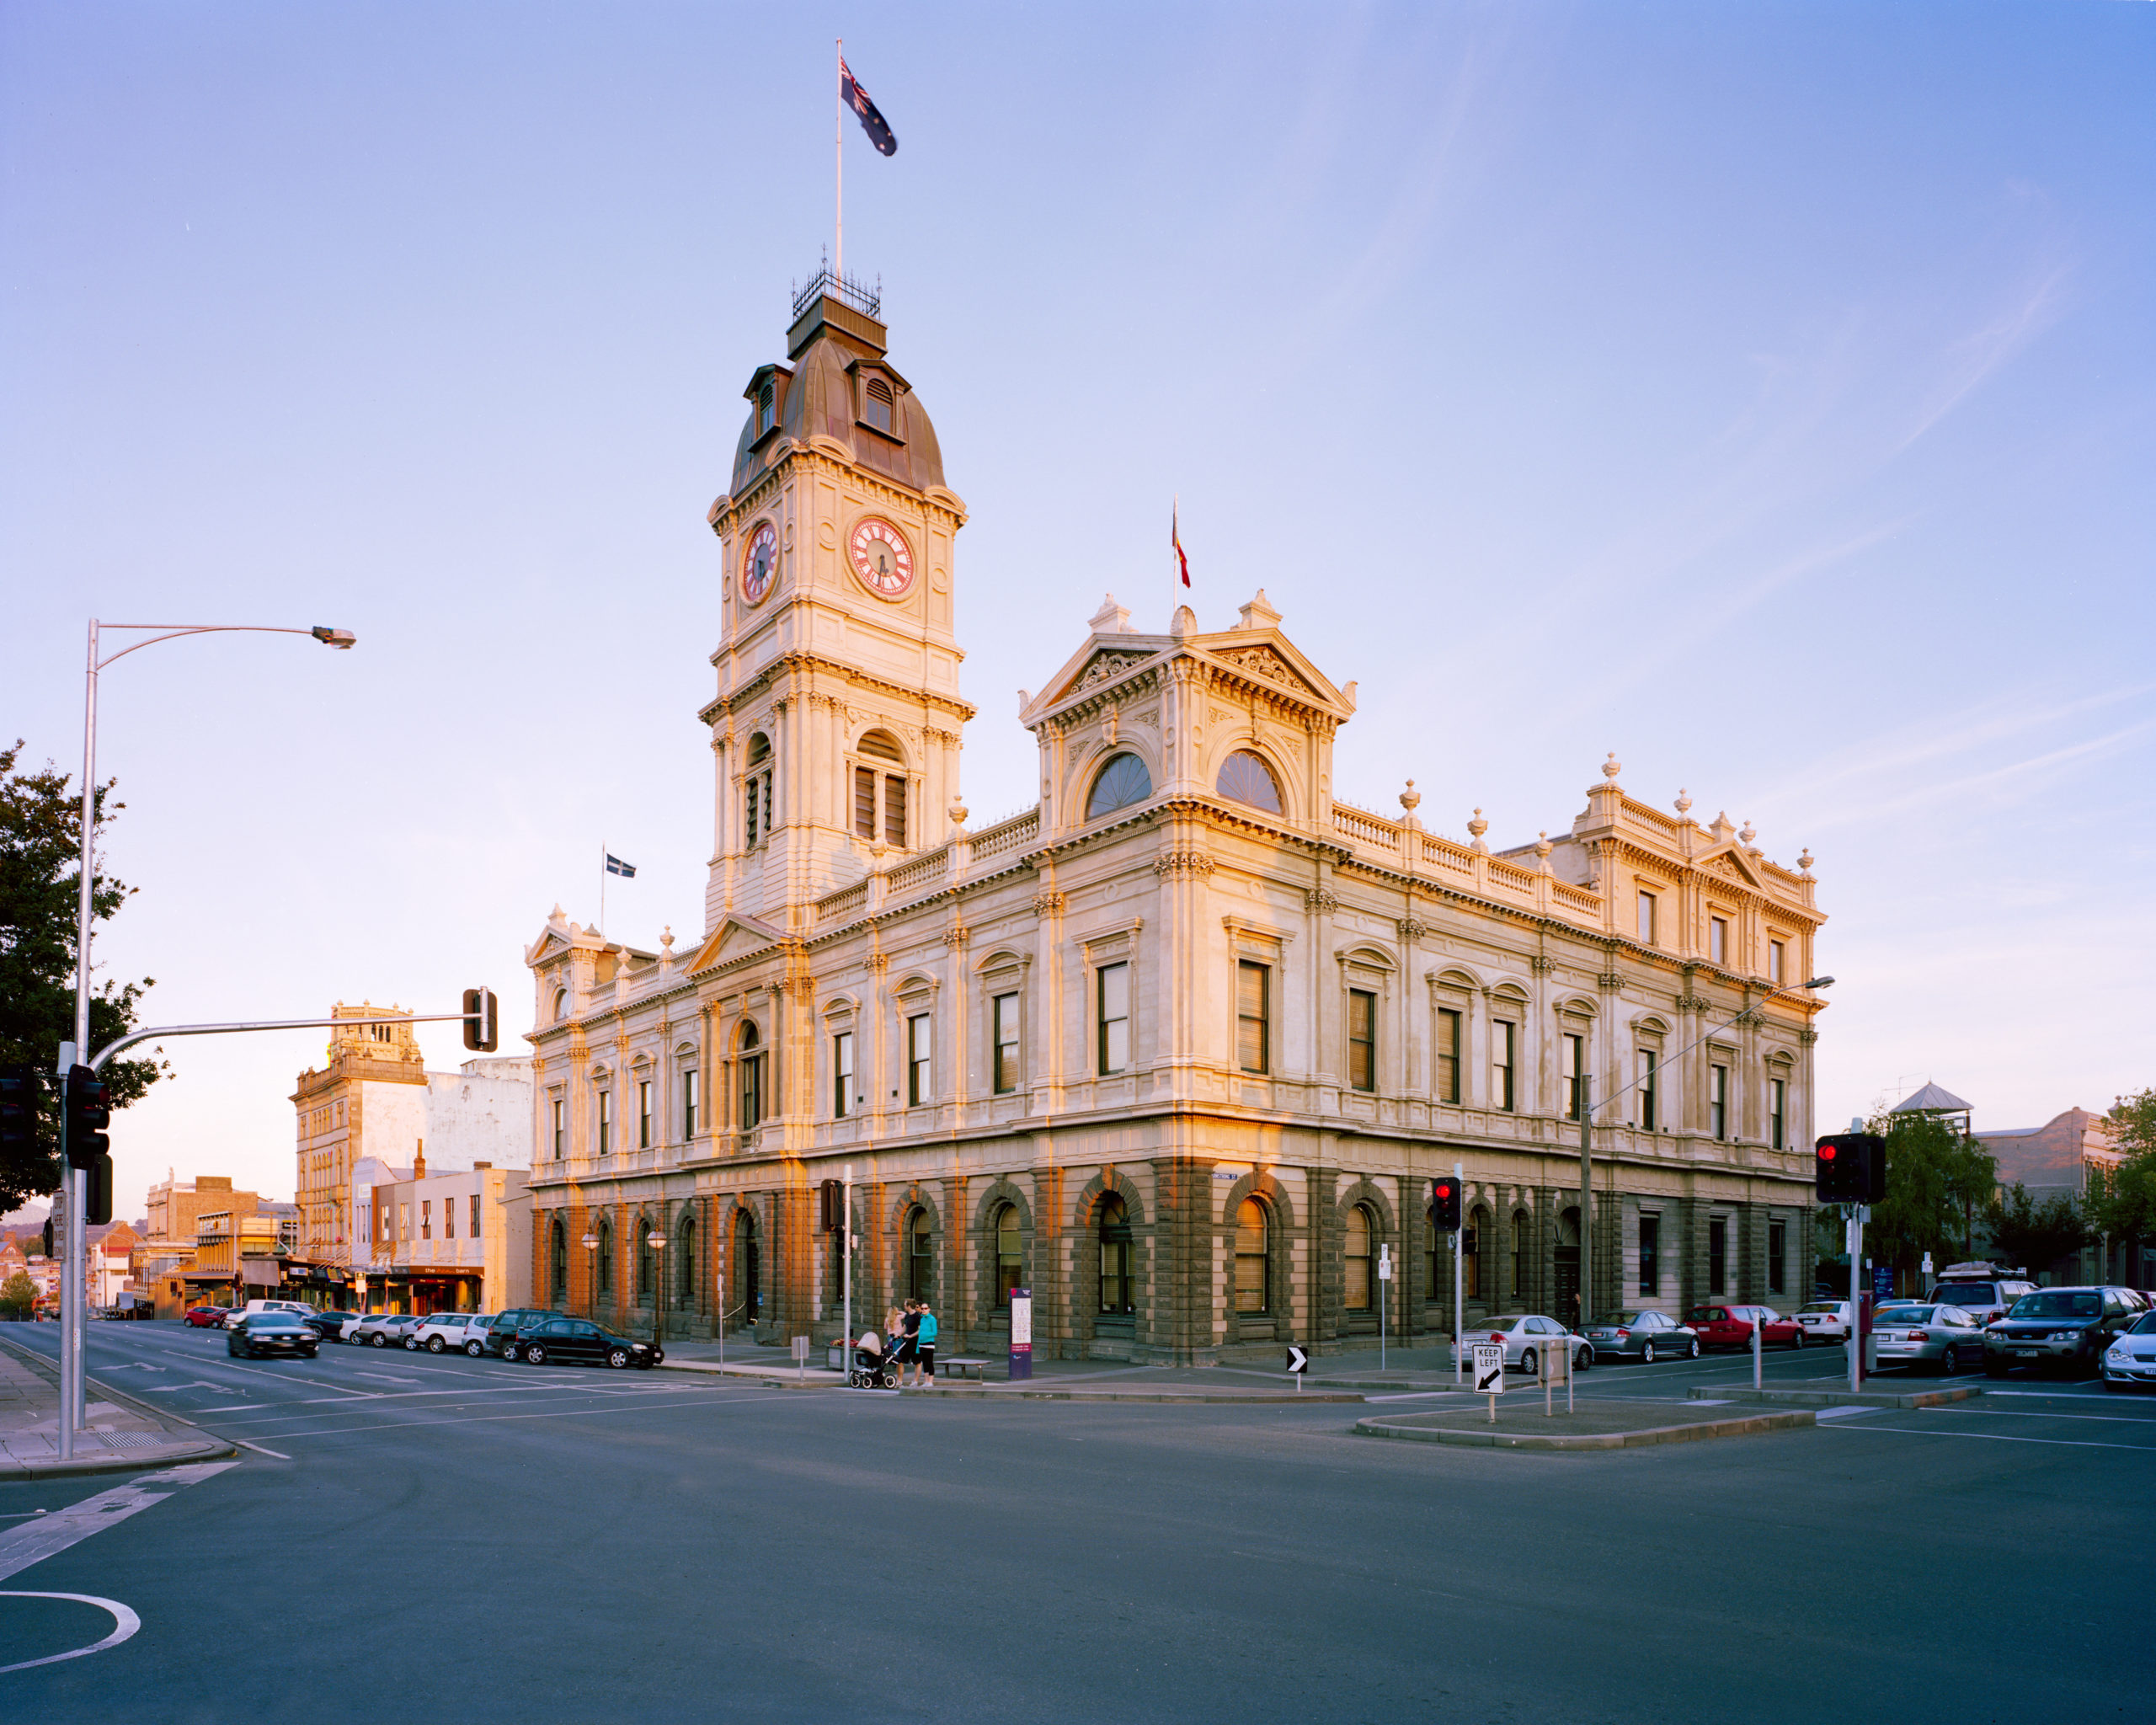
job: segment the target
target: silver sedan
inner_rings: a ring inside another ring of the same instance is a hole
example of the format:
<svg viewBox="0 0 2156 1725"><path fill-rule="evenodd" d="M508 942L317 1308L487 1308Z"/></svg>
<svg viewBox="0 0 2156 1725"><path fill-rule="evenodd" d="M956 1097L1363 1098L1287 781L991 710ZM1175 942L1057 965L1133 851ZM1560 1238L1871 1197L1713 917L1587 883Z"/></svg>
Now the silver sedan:
<svg viewBox="0 0 2156 1725"><path fill-rule="evenodd" d="M1508 1370L1516 1369L1531 1375L1536 1375L1540 1357L1552 1349L1570 1344L1575 1370L1590 1370L1595 1360L1595 1347L1583 1338L1573 1336L1555 1319L1538 1315L1505 1314L1464 1327L1460 1343L1471 1363L1471 1350L1477 1345L1503 1345Z"/></svg>
<svg viewBox="0 0 2156 1725"><path fill-rule="evenodd" d="M1872 1332L1878 1365L1901 1365L1914 1369L1929 1365L1944 1373L1983 1363L1984 1350L1983 1327L1975 1316L1958 1306L1943 1303L1934 1305L1897 1305L1883 1307L1874 1316Z"/></svg>
<svg viewBox="0 0 2156 1725"><path fill-rule="evenodd" d="M1644 1309L1620 1312L1608 1321L1593 1325L1585 1332L1596 1354L1622 1358L1636 1355L1650 1365L1658 1359L1697 1359L1701 1348L1695 1331L1663 1313Z"/></svg>

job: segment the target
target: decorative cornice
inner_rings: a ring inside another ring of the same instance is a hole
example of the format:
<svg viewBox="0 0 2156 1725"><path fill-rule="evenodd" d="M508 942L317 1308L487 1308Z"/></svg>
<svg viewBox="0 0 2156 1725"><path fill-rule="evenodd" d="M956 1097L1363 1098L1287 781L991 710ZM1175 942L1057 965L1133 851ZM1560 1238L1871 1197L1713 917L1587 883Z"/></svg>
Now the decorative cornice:
<svg viewBox="0 0 2156 1725"><path fill-rule="evenodd" d="M1530 957L1529 963L1532 974L1546 976L1556 969L1556 960L1544 953L1537 953Z"/></svg>
<svg viewBox="0 0 2156 1725"><path fill-rule="evenodd" d="M1412 942L1421 939L1430 932L1428 926L1412 917L1397 920L1396 925L1397 936L1402 942Z"/></svg>
<svg viewBox="0 0 2156 1725"><path fill-rule="evenodd" d="M1166 851L1155 859L1152 866L1156 876L1163 879L1187 877L1208 877L1214 871L1215 864L1209 854L1198 850L1182 849Z"/></svg>
<svg viewBox="0 0 2156 1725"><path fill-rule="evenodd" d="M969 943L971 930L964 926L961 925L947 931L942 937L945 945L955 952L963 950Z"/></svg>
<svg viewBox="0 0 2156 1725"><path fill-rule="evenodd" d="M1059 890L1050 890L1036 895L1032 900L1032 907L1035 915L1039 917L1061 915L1067 906L1067 895Z"/></svg>
<svg viewBox="0 0 2156 1725"><path fill-rule="evenodd" d="M1687 992L1676 996L1673 1003L1675 1009L1681 1012L1705 1012L1711 1009L1712 1003L1708 998Z"/></svg>
<svg viewBox="0 0 2156 1725"><path fill-rule="evenodd" d="M1310 889L1305 890L1305 911L1310 913L1329 915L1337 912L1340 905L1337 896L1328 890L1321 889Z"/></svg>
<svg viewBox="0 0 2156 1725"><path fill-rule="evenodd" d="M1809 1028L1804 1028L1796 1032L1796 1040L1801 1044L1808 1046L1816 1043L1818 1039L1818 1033Z"/></svg>
<svg viewBox="0 0 2156 1725"><path fill-rule="evenodd" d="M1614 992L1620 991L1625 986L1626 978L1620 972L1609 971L1598 974L1597 979L1598 985L1603 990Z"/></svg>

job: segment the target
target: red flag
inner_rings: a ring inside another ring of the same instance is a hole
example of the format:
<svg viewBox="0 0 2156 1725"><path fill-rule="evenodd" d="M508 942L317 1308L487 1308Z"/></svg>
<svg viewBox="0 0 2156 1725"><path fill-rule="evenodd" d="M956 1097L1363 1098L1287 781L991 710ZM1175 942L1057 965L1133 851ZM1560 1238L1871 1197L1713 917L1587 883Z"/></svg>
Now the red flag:
<svg viewBox="0 0 2156 1725"><path fill-rule="evenodd" d="M1177 558L1182 584L1186 587L1191 586L1187 555L1181 546L1179 537L1179 500L1171 509L1171 547Z"/></svg>

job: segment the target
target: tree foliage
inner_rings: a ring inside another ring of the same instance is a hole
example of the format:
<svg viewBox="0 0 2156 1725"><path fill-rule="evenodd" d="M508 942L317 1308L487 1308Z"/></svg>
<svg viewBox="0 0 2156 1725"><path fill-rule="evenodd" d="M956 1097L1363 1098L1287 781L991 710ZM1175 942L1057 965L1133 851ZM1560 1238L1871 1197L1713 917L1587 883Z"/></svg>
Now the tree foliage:
<svg viewBox="0 0 2156 1725"><path fill-rule="evenodd" d="M53 1071L59 1045L73 1036L78 891L79 790L50 763L39 772L18 771L21 742L0 751L0 1063L28 1063L44 1074ZM48 1082L35 1148L28 1155L0 1158L0 1214L13 1210L29 1195L53 1190L58 1181L59 1093L56 1083ZM154 980L121 983L93 980L89 1021L91 1048L102 1047L134 1027L141 996ZM155 1057L111 1062L104 1071L115 1108L138 1099L166 1069ZM93 876L93 923L108 922L131 892L124 884L100 870ZM109 781L98 788L93 814L100 840L120 807Z"/></svg>
<svg viewBox="0 0 2156 1725"><path fill-rule="evenodd" d="M2088 1239L2088 1229L2080 1209L2068 1194L2057 1194L2039 1204L2021 1183L2017 1181L2005 1194L1990 1223L1997 1257L2004 1266L2026 1268L2032 1274L2041 1274L2061 1258L2079 1251Z"/></svg>
<svg viewBox="0 0 2156 1725"><path fill-rule="evenodd" d="M1875 1262L1914 1267L1926 1250L1933 1252L1939 1266L1964 1258L1973 1247L1976 1232L1996 1190L1997 1162L1980 1142L1935 1115L1887 1115L1875 1119L1867 1129L1886 1140L1886 1194L1883 1202L1873 1207L1865 1239L1866 1252Z"/></svg>
<svg viewBox="0 0 2156 1725"><path fill-rule="evenodd" d="M34 1306L36 1295L35 1286L26 1274L18 1271L0 1285L0 1309L13 1311L19 1315L27 1314Z"/></svg>
<svg viewBox="0 0 2156 1725"><path fill-rule="evenodd" d="M2120 1097L2108 1114L2123 1161L2100 1185L2094 1183L2083 1201L2084 1217L2092 1231L2115 1242L2143 1240L2156 1235L2156 1088L2146 1088L2140 1092Z"/></svg>

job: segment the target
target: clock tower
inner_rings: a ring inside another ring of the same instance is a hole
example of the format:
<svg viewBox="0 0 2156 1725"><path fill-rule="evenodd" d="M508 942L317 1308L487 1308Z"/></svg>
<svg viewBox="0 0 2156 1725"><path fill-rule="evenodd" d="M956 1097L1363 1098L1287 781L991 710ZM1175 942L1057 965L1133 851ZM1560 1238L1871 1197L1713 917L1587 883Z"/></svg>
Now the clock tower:
<svg viewBox="0 0 2156 1725"><path fill-rule="evenodd" d="M707 893L706 927L731 911L784 931L805 926L812 901L951 837L959 784L960 728L974 710L961 699L953 613L954 537L966 518L963 501L945 486L937 434L909 383L889 361L879 296L824 270L795 298L786 361L759 366L744 392L750 407L728 485L707 516L720 550L722 638L712 656L718 694L699 715L710 728L717 786L714 850Z"/></svg>

